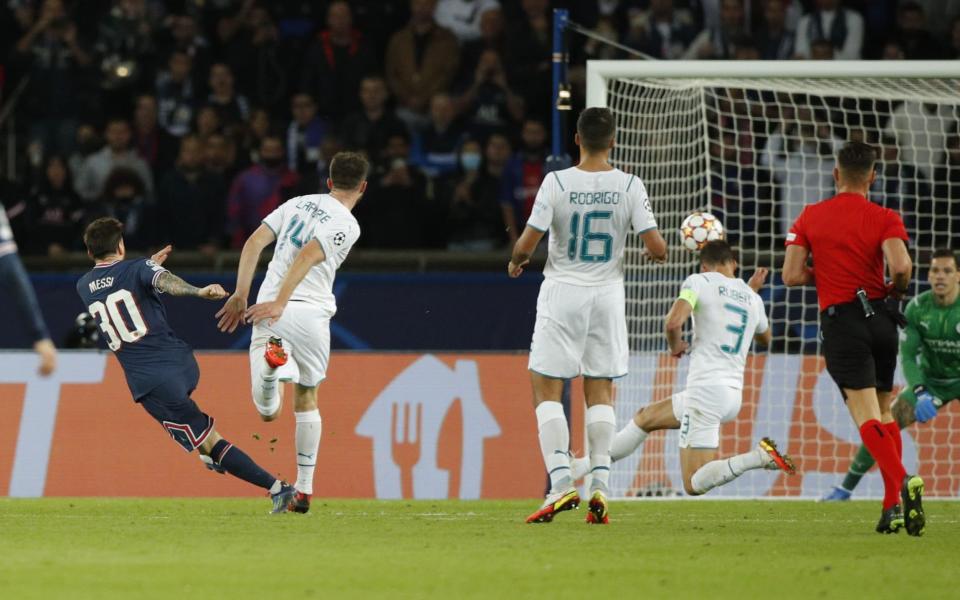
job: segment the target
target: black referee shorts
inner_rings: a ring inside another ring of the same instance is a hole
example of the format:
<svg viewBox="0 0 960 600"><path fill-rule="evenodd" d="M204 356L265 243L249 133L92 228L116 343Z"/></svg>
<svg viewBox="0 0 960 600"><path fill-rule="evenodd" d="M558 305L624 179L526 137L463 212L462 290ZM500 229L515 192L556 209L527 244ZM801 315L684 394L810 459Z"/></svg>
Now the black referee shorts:
<svg viewBox="0 0 960 600"><path fill-rule="evenodd" d="M873 303L875 314L871 317L866 317L859 302L834 306L821 313L822 350L828 372L840 388L855 389L875 388L880 392L888 392L892 390L898 352L899 337L895 317L881 301Z"/></svg>

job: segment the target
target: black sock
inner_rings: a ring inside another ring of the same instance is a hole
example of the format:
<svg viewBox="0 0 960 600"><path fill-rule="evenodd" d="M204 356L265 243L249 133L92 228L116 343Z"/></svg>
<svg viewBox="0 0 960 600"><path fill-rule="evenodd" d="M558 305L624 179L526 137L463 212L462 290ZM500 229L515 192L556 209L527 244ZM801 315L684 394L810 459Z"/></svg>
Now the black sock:
<svg viewBox="0 0 960 600"><path fill-rule="evenodd" d="M221 439L214 446L210 454L212 460L223 467L227 472L236 477L260 487L270 490L276 479L252 460L248 455L225 439Z"/></svg>

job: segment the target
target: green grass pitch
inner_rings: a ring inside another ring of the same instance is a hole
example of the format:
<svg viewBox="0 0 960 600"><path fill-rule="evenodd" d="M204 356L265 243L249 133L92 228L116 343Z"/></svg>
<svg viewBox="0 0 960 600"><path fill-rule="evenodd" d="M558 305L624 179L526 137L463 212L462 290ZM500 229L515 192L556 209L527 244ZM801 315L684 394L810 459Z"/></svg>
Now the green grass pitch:
<svg viewBox="0 0 960 600"><path fill-rule="evenodd" d="M0 499L0 599L96 598L257 598L618 598L946 598L956 593L956 570L950 567L960 550L960 503L927 501L928 532L920 539L901 534L882 536L872 531L880 510L877 501L823 505L812 502L716 501L643 501L611 503L611 526L587 526L584 508L559 515L553 524L525 525L522 519L538 505L536 501L388 501L316 500L309 515L267 515L268 500L160 499Z"/></svg>

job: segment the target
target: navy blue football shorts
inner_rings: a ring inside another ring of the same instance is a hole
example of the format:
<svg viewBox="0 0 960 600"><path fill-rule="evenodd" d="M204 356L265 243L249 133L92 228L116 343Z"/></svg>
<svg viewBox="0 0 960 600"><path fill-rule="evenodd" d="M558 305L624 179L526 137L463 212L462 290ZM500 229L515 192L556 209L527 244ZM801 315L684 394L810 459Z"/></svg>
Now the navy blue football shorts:
<svg viewBox="0 0 960 600"><path fill-rule="evenodd" d="M199 382L199 370L195 360L191 362L180 375L170 377L138 400L145 410L165 428L172 438L188 452L195 450L203 443L214 429L214 419L201 411L197 404L190 397Z"/></svg>

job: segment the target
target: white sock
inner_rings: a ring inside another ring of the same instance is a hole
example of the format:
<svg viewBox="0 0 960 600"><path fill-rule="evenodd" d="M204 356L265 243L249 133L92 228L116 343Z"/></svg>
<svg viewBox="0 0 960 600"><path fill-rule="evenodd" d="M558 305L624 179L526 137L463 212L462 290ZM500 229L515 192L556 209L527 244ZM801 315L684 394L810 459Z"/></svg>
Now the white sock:
<svg viewBox="0 0 960 600"><path fill-rule="evenodd" d="M295 486L299 492L306 494L313 494L313 479L322 428L321 418L318 409L314 409L303 412L295 412L296 424L295 442L297 454L297 481Z"/></svg>
<svg viewBox="0 0 960 600"><path fill-rule="evenodd" d="M278 386L278 377L277 370L264 366L253 386L253 396L255 405L259 413L266 416L274 415L280 407L280 398Z"/></svg>
<svg viewBox="0 0 960 600"><path fill-rule="evenodd" d="M591 468L590 460L589 456L584 456L586 457L571 458L570 462L571 472L571 479L575 481L579 480L589 473Z"/></svg>
<svg viewBox="0 0 960 600"><path fill-rule="evenodd" d="M612 406L604 404L588 407L586 414L586 427L589 447L592 479L591 484L591 490L607 491L610 471L611 457L610 449L616 430L615 412Z"/></svg>
<svg viewBox="0 0 960 600"><path fill-rule="evenodd" d="M637 425L632 417L627 425L618 432L614 438L610 448L611 459L615 462L631 454L644 442L649 434Z"/></svg>
<svg viewBox="0 0 960 600"><path fill-rule="evenodd" d="M540 445L545 465L551 481L552 491L563 491L572 485L569 454L569 431L565 415L561 403L557 401L543 401L536 408Z"/></svg>
<svg viewBox="0 0 960 600"><path fill-rule="evenodd" d="M748 470L762 468L769 459L765 452L755 449L749 452L726 459L722 459L709 462L694 473L691 479L692 488L699 494L703 494L714 488L734 480Z"/></svg>

